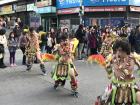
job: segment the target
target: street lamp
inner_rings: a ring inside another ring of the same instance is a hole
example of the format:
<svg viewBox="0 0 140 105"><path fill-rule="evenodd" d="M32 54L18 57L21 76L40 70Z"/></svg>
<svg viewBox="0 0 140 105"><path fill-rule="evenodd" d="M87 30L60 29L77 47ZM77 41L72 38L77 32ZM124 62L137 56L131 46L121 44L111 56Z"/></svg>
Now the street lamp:
<svg viewBox="0 0 140 105"><path fill-rule="evenodd" d="M80 0L80 4L79 13L80 20L80 24L83 24L83 19L82 18L84 14L84 11L83 0Z"/></svg>

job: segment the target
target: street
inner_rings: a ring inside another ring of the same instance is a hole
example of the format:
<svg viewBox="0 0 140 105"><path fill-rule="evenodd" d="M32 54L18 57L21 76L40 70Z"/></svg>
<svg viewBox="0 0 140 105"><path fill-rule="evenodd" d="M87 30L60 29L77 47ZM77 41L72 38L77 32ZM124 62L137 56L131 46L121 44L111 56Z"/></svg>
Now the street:
<svg viewBox="0 0 140 105"><path fill-rule="evenodd" d="M18 66L16 67L10 68L12 67L8 67L5 69L0 69L0 105L93 105L93 103L98 95L102 93L107 83L106 73L105 73L104 69L103 69L95 64L88 64L87 62L83 61L76 61L75 64L77 69L79 73L78 81L79 87L78 92L79 90L79 98L76 98L71 95L70 85L68 80L64 88L61 88L61 87L56 90L53 89L54 82L51 78L50 74L53 69L53 67L52 66L56 63L50 62L45 64L47 71L48 75L46 76L42 76L41 73L38 63L34 65L31 72L26 72L26 67L21 65L22 57L21 51L17 49L16 57L16 61ZM7 50L5 59L6 65L9 65L9 54Z"/></svg>

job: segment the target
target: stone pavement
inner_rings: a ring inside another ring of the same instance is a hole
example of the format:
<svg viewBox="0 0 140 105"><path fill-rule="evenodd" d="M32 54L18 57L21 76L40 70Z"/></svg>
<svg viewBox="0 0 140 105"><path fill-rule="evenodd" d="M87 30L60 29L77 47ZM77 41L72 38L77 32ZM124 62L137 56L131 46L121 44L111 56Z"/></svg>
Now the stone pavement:
<svg viewBox="0 0 140 105"><path fill-rule="evenodd" d="M17 50L16 57L16 62L18 66L16 67L8 67L5 69L0 69L0 105L93 105L94 100L95 101L96 97L102 93L109 82L106 76L106 73L104 69L95 64L89 64L83 60L84 61L76 61L75 63L77 70L79 73L78 81L79 87L78 92L79 90L79 98L75 98L71 95L71 91L69 82L68 80L64 88L59 88L58 90L54 90L53 88L54 82L51 78L51 72L53 68L56 63L54 62L49 62L45 63L48 75L44 76L40 75L42 74L38 64L34 64L34 65L31 72L26 72L26 67L21 65L22 59L22 54L20 50ZM9 53L7 49L5 59L6 65L9 65Z"/></svg>

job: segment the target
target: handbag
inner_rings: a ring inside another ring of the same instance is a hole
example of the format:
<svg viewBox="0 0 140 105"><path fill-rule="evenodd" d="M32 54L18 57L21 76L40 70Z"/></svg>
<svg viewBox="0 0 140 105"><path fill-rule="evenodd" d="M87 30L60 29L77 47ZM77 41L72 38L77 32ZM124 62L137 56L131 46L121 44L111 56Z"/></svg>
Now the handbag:
<svg viewBox="0 0 140 105"><path fill-rule="evenodd" d="M2 44L0 44L0 53L4 53L4 45Z"/></svg>

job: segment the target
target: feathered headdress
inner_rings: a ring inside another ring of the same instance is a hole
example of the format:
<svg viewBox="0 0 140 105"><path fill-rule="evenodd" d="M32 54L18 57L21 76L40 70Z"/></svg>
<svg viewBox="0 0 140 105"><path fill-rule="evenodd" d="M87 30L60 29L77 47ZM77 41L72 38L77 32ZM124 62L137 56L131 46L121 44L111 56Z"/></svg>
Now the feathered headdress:
<svg viewBox="0 0 140 105"><path fill-rule="evenodd" d="M41 54L41 57L44 62L53 61L57 60L56 59L55 55L46 53L45 54Z"/></svg>
<svg viewBox="0 0 140 105"><path fill-rule="evenodd" d="M96 63L101 64L99 65L105 66L106 62L105 64L105 58L100 54L95 54L97 55L93 55L89 56L87 61L91 63L95 62Z"/></svg>

